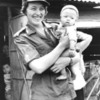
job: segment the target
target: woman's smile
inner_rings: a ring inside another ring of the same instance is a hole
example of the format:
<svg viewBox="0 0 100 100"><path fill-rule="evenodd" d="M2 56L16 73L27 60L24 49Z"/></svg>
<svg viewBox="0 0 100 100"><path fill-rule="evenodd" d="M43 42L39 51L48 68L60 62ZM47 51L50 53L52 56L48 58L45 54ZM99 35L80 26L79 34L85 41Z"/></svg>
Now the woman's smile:
<svg viewBox="0 0 100 100"><path fill-rule="evenodd" d="M38 16L40 15L34 16L33 14L32 18L36 20L40 20L43 16L42 15Z"/></svg>
<svg viewBox="0 0 100 100"><path fill-rule="evenodd" d="M36 25L40 23L44 18L46 14L46 10L44 6L42 4L38 3L29 3L26 11L27 17L29 22L31 22L31 24Z"/></svg>

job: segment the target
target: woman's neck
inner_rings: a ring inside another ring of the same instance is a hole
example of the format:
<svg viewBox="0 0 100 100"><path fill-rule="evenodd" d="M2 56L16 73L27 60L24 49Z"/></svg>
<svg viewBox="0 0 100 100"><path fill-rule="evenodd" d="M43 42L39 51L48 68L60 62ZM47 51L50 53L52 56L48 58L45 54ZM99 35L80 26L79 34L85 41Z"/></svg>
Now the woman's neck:
<svg viewBox="0 0 100 100"><path fill-rule="evenodd" d="M29 24L29 25L35 29L38 34L42 34L41 35L46 37L45 34L44 30L44 26L42 22L38 24L27 23Z"/></svg>
<svg viewBox="0 0 100 100"><path fill-rule="evenodd" d="M42 22L38 24L33 24L29 22L27 23L36 29L36 30L42 28L43 28L43 26Z"/></svg>

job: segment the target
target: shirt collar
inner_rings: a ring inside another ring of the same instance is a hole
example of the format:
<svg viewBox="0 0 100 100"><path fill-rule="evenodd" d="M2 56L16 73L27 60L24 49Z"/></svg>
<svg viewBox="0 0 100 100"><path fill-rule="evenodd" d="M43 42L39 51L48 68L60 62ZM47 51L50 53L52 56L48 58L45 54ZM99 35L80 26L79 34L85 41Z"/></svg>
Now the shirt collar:
<svg viewBox="0 0 100 100"><path fill-rule="evenodd" d="M44 26L44 27L48 28L52 28L52 26L48 23L44 21L42 22Z"/></svg>
<svg viewBox="0 0 100 100"><path fill-rule="evenodd" d="M35 28L28 23L27 22L26 29L26 33L29 35L36 33L36 32ZM51 25L43 21L42 23L44 27L49 28L51 28Z"/></svg>
<svg viewBox="0 0 100 100"><path fill-rule="evenodd" d="M31 25L27 23L26 28L26 33L29 35L34 34L36 32L35 28L31 26Z"/></svg>

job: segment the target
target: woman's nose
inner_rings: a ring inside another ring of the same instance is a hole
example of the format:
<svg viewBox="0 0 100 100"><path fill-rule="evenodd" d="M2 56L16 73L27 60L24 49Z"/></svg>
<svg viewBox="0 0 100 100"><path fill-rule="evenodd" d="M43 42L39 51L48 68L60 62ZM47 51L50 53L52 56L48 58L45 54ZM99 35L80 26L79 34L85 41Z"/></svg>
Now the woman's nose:
<svg viewBox="0 0 100 100"><path fill-rule="evenodd" d="M39 10L36 11L37 14L41 14L41 11Z"/></svg>

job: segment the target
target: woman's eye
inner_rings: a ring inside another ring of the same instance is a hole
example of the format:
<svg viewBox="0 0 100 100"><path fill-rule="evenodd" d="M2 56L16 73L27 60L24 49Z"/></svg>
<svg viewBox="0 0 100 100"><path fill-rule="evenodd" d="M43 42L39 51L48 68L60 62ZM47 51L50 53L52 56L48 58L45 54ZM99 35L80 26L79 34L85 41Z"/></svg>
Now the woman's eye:
<svg viewBox="0 0 100 100"><path fill-rule="evenodd" d="M30 9L35 11L36 9L37 8L32 8Z"/></svg>
<svg viewBox="0 0 100 100"><path fill-rule="evenodd" d="M41 11L45 10L44 9L44 7L40 8Z"/></svg>

